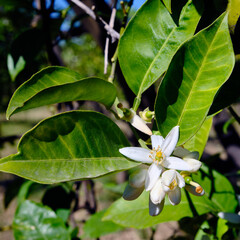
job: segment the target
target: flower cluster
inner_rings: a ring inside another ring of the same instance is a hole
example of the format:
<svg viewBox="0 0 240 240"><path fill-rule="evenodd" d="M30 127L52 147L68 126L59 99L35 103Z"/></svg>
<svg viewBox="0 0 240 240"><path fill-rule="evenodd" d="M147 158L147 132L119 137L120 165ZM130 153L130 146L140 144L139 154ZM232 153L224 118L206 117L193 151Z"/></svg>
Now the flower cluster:
<svg viewBox="0 0 240 240"><path fill-rule="evenodd" d="M175 126L169 133L165 139L161 136L157 135L151 135L152 146L152 150L139 147L126 147L119 150L121 154L133 160L147 164L151 164L149 168L139 170L130 175L129 182L122 197L127 200L133 200L140 196L144 189L150 191L149 206L149 214L153 216L159 215L164 206L165 196L167 195L169 200L172 205L176 205L180 203L181 199L181 188L185 187L186 190L195 195L200 196L204 195L204 191L200 185L192 181L191 176L190 176L192 172L196 172L201 166L201 162L193 158L196 158L195 154L183 149L175 148L179 137L179 126ZM175 149L174 155L182 157L171 156Z"/></svg>

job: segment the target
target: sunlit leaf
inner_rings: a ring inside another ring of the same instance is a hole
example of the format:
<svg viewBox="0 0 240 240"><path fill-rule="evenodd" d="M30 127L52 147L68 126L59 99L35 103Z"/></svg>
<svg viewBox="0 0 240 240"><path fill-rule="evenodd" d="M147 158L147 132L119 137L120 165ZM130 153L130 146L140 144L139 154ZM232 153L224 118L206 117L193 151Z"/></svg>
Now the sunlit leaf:
<svg viewBox="0 0 240 240"><path fill-rule="evenodd" d="M149 215L149 193L145 191L141 195L138 199L131 201L127 201L122 198L113 203L107 211L103 219L104 220L110 220L118 224L127 227L141 228L140 229L152 226L162 222L173 221L177 221L184 217L192 217L193 215L192 211L190 207L184 191L182 191L182 199L180 204L175 206L171 205L169 201L165 201L165 205L163 210L160 215L153 217ZM214 208L210 205L206 204L199 196L194 203L194 205L197 209L198 214L202 214L210 211L214 211Z"/></svg>
<svg viewBox="0 0 240 240"><path fill-rule="evenodd" d="M234 64L234 57L231 40L229 34L227 19L227 15L223 14L210 26L200 32L188 42L183 45L174 57L159 89L155 107L156 118L158 127L163 137L176 125L180 125L180 138L178 144L183 144L195 134L203 123L211 105L214 97L218 90L231 74Z"/></svg>
<svg viewBox="0 0 240 240"><path fill-rule="evenodd" d="M188 149L190 151L195 151L199 152L199 154L200 158L203 152L208 139L209 134L212 124L212 118L208 118L210 119L205 120L203 124L196 134L189 140L184 144L184 148Z"/></svg>
<svg viewBox="0 0 240 240"><path fill-rule="evenodd" d="M171 14L171 0L163 0L163 2L165 6Z"/></svg>
<svg viewBox="0 0 240 240"><path fill-rule="evenodd" d="M201 7L202 1L189 1L181 11L178 27L168 11L159 0L149 0L143 5L129 23L125 31L120 40L118 53L120 65L125 78L130 88L136 95L140 95L148 88L166 71L171 60L180 45L193 35L201 15Z"/></svg>
<svg viewBox="0 0 240 240"><path fill-rule="evenodd" d="M14 236L16 240L20 239L23 240L50 240L54 239L63 240L70 240L70 235L62 219L57 216L54 211L47 207L40 204L35 203L28 200L26 200L19 206L15 214L13 225Z"/></svg>
<svg viewBox="0 0 240 240"><path fill-rule="evenodd" d="M45 69L44 69L37 73L30 79L19 87L14 94L11 99L7 111L7 118L14 114L25 110L42 106L56 103L72 101L85 100L97 101L109 107L112 105L116 97L116 90L114 86L110 83L103 80L99 78L87 78L81 79L79 74L66 68L60 67L50 67Z"/></svg>
<svg viewBox="0 0 240 240"><path fill-rule="evenodd" d="M240 98L240 90L239 92L240 87L240 83L239 79L240 73L240 60L237 60L232 73L230 77L222 86L218 91L215 97L211 107L209 111L208 115L212 115L217 113L217 112L230 105L237 102Z"/></svg>
<svg viewBox="0 0 240 240"><path fill-rule="evenodd" d="M227 10L229 15L228 20L229 25L230 29L231 32L234 33L235 28L240 15L240 0L229 0L228 3L228 5Z"/></svg>
<svg viewBox="0 0 240 240"><path fill-rule="evenodd" d="M222 236L227 232L229 228L227 224L228 221L224 219L219 218L217 223L217 227L216 236L219 238L217 239L222 239Z"/></svg>
<svg viewBox="0 0 240 240"><path fill-rule="evenodd" d="M205 196L209 198L215 206L217 212L235 212L235 210L238 205L238 201L237 201L235 192L232 185L231 184L225 176L214 170L210 167L203 165L198 173L199 174L193 174L192 176L194 181L198 182L204 189L205 191ZM193 196L193 199L199 198L200 197Z"/></svg>
<svg viewBox="0 0 240 240"><path fill-rule="evenodd" d="M158 216L152 217L149 214L148 204L149 198L149 193L145 191L142 194L139 198L133 201L127 201L122 198L113 203L107 211L103 219L106 220L110 220L118 224L126 227L143 228L155 225L162 222L173 221L177 221L184 217L192 217L197 214L200 215L209 212L229 211L233 212L238 204L235 195L233 188L228 180L224 176L209 168L204 165L201 172L194 176L194 180L201 184L206 193L204 196L200 197L189 194L182 190L181 204L175 206L171 205L169 201L165 201L165 205L162 212ZM191 200L191 204L189 204L189 199Z"/></svg>
<svg viewBox="0 0 240 240"><path fill-rule="evenodd" d="M119 153L119 149L129 145L129 144L122 132L114 122L105 116L99 113L88 111L73 111L71 112L63 113L44 120L24 135L19 142L18 153L9 156L0 160L0 171L9 172L34 181L44 183L53 183L81 179L92 178L113 172L128 169L138 165L139 164L126 159Z"/></svg>

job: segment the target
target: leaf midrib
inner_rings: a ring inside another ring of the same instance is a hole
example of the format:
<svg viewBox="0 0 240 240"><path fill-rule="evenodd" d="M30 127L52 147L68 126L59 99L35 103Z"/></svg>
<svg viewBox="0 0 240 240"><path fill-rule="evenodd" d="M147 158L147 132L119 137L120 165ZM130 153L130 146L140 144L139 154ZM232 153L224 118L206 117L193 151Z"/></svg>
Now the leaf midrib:
<svg viewBox="0 0 240 240"><path fill-rule="evenodd" d="M7 163L12 162L16 163L16 162L20 163L22 162L26 163L33 162L47 162L66 161L71 162L82 161L99 160L112 160L117 159L115 160L120 160L129 161L122 157L108 157L104 156L106 157L100 157L82 158L74 158L70 159L62 158L64 159L59 158L55 159L25 159L19 160L15 159L11 159L6 162L0 162L0 168L1 166L1 165ZM130 161L128 162L132 162L134 161ZM4 160L3 158L2 160Z"/></svg>
<svg viewBox="0 0 240 240"><path fill-rule="evenodd" d="M190 94L188 96L186 101L185 102L183 109L179 118L177 126L178 125L179 125L182 120L183 116L184 110L188 104L191 98L193 93L192 89L194 89L200 75L201 71L201 70L205 64L205 62L207 58L212 45L213 45L214 42L218 32L222 25L223 21L222 22L219 27L214 36L213 39L210 44L205 55L203 57L202 63L200 67L194 82L193 82L192 86L190 90ZM205 34L204 37L205 39Z"/></svg>
<svg viewBox="0 0 240 240"><path fill-rule="evenodd" d="M140 86L137 97L140 98L143 86L143 82L144 83L147 76L151 68L157 59L160 54L162 49L164 48L162 47L165 47L168 41L176 29L178 29L178 27L175 23L175 27L172 30L169 35L166 39L164 43L161 48L160 48L158 53L150 65L145 75L144 76L143 80ZM186 11L187 7L183 9L183 12L181 12L179 20L179 26L181 25L180 23L184 16Z"/></svg>
<svg viewBox="0 0 240 240"><path fill-rule="evenodd" d="M175 26L172 30L169 35L166 39L161 47L158 52L156 56L153 60L144 76L143 81L141 83L137 96L139 99L141 96L142 91L143 87L143 83L144 84L147 77L149 73L152 68L152 67L158 58L162 50L166 45L168 41L177 27L176 24Z"/></svg>

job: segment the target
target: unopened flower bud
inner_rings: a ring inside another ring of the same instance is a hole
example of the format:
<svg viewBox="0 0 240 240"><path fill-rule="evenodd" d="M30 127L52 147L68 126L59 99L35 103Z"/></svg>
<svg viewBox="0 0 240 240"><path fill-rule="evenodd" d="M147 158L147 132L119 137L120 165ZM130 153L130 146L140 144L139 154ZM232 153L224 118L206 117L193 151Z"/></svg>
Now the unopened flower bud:
<svg viewBox="0 0 240 240"><path fill-rule="evenodd" d="M149 108L147 108L143 111L140 111L139 114L140 116L145 122L150 123L152 119L154 116L154 112L153 111L149 111Z"/></svg>
<svg viewBox="0 0 240 240"><path fill-rule="evenodd" d="M197 183L193 181L190 181L189 183L185 185L185 189L192 194L196 196L201 196L205 194L205 192L203 188Z"/></svg>
<svg viewBox="0 0 240 240"><path fill-rule="evenodd" d="M152 132L143 120L131 109L129 109L123 108L122 110L124 114L124 117L122 119L127 121L131 123L131 125L140 131L141 131L146 134L151 135L152 135Z"/></svg>
<svg viewBox="0 0 240 240"><path fill-rule="evenodd" d="M190 183L192 180L193 179L189 176L185 176L187 177L184 177L185 183L190 184Z"/></svg>

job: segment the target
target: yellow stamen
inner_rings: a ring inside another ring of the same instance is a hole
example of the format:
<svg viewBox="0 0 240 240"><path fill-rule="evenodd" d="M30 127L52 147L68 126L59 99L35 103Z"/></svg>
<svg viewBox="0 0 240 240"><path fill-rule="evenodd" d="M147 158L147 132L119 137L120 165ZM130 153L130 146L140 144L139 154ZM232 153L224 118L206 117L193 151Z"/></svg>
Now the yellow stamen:
<svg viewBox="0 0 240 240"><path fill-rule="evenodd" d="M170 190L173 190L177 185L177 183L175 179L174 179L170 185L169 186Z"/></svg>
<svg viewBox="0 0 240 240"><path fill-rule="evenodd" d="M163 155L161 151L160 151L156 153L156 157L160 159L161 159Z"/></svg>

